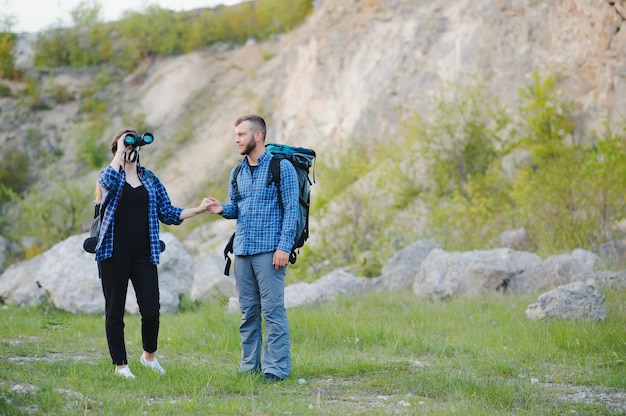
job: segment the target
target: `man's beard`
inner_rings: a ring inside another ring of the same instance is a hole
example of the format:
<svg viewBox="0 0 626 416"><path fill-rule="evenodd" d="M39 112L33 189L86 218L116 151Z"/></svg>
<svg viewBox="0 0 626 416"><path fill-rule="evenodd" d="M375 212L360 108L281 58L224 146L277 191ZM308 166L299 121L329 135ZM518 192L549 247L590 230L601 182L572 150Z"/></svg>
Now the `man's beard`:
<svg viewBox="0 0 626 416"><path fill-rule="evenodd" d="M251 141L251 142L247 144L241 152L240 154L243 155L247 156L250 152L254 150L256 146L256 142L255 141Z"/></svg>

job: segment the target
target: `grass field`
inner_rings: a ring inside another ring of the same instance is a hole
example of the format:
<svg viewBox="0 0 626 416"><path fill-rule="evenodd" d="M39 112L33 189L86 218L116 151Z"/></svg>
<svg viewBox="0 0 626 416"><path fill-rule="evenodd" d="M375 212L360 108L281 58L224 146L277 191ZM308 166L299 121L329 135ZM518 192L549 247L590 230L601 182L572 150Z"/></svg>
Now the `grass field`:
<svg viewBox="0 0 626 416"><path fill-rule="evenodd" d="M291 376L281 383L269 383L236 372L239 357L238 314L227 314L219 303L186 304L181 312L162 316L160 342L157 357L168 373L161 377L143 368L137 361L141 353L140 318L134 314L126 316L126 340L131 369L138 378L127 380L114 376L105 338L103 316L75 315L46 307L26 308L0 304L0 415L398 415L601 415L623 414L626 404L626 289L604 291L609 318L604 322L530 321L523 315L527 305L536 301L536 296L500 296L438 302L418 300L411 293L373 294L357 298L345 298L322 306L288 310L291 327L293 368Z"/></svg>

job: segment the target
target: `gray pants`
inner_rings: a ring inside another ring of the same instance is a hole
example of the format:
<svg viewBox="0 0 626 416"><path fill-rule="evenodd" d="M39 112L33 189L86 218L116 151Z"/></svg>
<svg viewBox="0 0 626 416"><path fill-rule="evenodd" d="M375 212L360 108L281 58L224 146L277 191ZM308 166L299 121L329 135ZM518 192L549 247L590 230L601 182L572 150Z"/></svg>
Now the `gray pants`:
<svg viewBox="0 0 626 416"><path fill-rule="evenodd" d="M272 264L273 252L247 256L235 256L234 268L242 318L239 330L241 339L242 353L240 368L241 372L257 371L272 374L282 379L289 375L291 367L290 342L289 328L286 311L284 304L284 286L286 270L286 266L276 270ZM266 331L265 345L261 354L261 349L263 344L262 319L265 319Z"/></svg>

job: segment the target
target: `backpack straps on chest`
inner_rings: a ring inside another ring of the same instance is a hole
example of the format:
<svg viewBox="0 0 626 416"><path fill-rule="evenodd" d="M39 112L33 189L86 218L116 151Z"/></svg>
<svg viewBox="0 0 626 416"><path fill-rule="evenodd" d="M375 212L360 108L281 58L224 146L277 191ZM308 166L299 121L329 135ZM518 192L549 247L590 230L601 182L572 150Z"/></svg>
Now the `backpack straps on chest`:
<svg viewBox="0 0 626 416"><path fill-rule="evenodd" d="M273 157L270 161L270 166L268 174L267 185L270 186L273 182L276 186L278 197L278 203L282 211L283 210L282 197L280 187L280 162L281 158L277 157ZM233 248L235 233L233 233L225 247L223 252L226 263L225 265L224 274L228 277L232 261L228 254L233 253ZM235 203L239 197L237 179L242 167L241 161L235 168L232 178L231 183L234 193L235 200L231 202Z"/></svg>
<svg viewBox="0 0 626 416"><path fill-rule="evenodd" d="M223 252L225 261L226 261L224 272L224 275L229 276L229 273L232 261L229 255L231 253L233 253L233 248L235 233L233 233L225 247ZM231 185L234 191L234 201L231 201L236 204L236 200L239 198L238 192L238 188L237 179L242 167L242 162L240 162L235 168L234 172L232 176Z"/></svg>
<svg viewBox="0 0 626 416"><path fill-rule="evenodd" d="M240 161L240 162L235 168L235 169L231 182L231 184L234 190L235 199L235 203L239 196L238 193L238 188L237 179L242 167L242 161Z"/></svg>
<svg viewBox="0 0 626 416"><path fill-rule="evenodd" d="M268 176L268 186L273 182L276 187L278 199L278 203L281 210L284 211L281 191L280 184L280 175L281 177L280 168L280 163L282 158L275 156L274 155L270 161L270 164Z"/></svg>

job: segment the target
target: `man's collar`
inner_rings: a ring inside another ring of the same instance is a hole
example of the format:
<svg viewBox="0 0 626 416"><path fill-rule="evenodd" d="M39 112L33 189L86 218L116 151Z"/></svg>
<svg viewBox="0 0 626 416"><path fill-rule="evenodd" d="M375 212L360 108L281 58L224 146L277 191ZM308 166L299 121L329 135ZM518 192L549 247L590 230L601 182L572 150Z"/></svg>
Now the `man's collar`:
<svg viewBox="0 0 626 416"><path fill-rule="evenodd" d="M268 160L271 158L271 153L266 150L265 150L263 154L257 159L257 166L263 164ZM247 165L248 163L249 167L250 165L248 157L247 155L244 159Z"/></svg>

